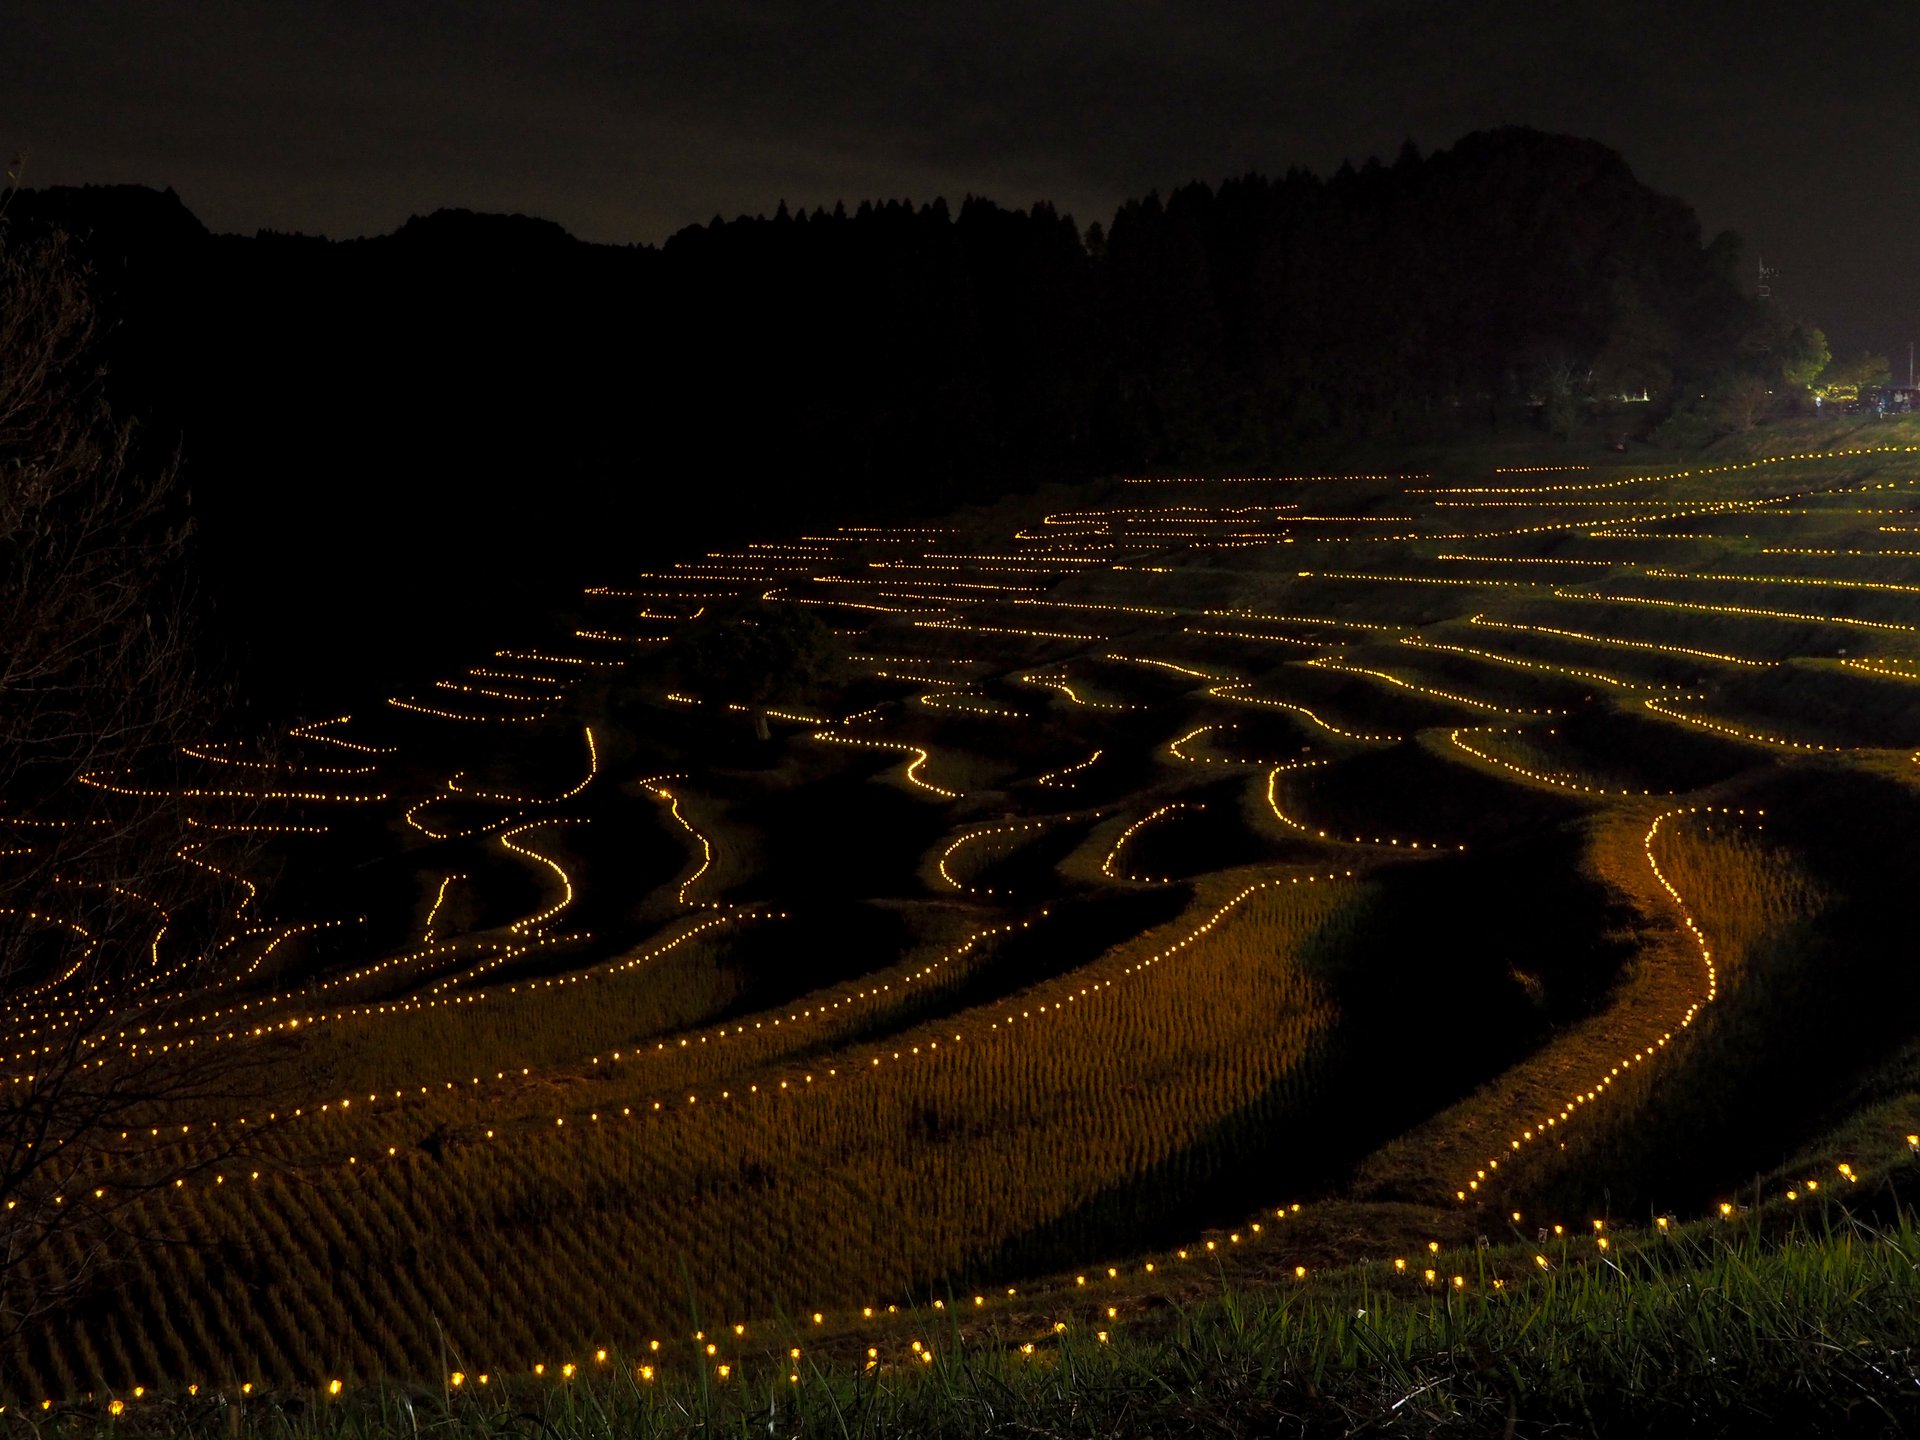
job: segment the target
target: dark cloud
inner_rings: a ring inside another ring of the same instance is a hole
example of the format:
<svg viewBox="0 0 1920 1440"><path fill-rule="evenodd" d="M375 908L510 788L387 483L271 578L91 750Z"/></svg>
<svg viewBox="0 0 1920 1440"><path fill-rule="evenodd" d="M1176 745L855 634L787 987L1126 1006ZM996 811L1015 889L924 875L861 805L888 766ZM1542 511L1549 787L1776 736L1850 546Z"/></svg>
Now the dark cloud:
<svg viewBox="0 0 1920 1440"><path fill-rule="evenodd" d="M871 4L674 0L556 5L465 3L127 3L27 0L14 6L0 59L0 145L27 149L34 181L131 180L172 186L215 229L298 228L341 236L387 230L411 213L453 204L541 213L594 240L653 240L712 215L875 196L985 193L1012 205L1050 197L1085 221L1106 216L1121 197L1194 179L1392 154L1407 136L1435 149L1476 128L1517 122L1592 136L1621 149L1646 181L1694 202L1708 230L1733 227L1783 272L1778 290L1850 346L1900 347L1920 325L1919 188L1904 181L1920 120L1920 30L1891 11L1824 14L1766 3L1739 10L1633 1L1540 5L1537 0L1360 0L1340 6L1265 3Z"/></svg>

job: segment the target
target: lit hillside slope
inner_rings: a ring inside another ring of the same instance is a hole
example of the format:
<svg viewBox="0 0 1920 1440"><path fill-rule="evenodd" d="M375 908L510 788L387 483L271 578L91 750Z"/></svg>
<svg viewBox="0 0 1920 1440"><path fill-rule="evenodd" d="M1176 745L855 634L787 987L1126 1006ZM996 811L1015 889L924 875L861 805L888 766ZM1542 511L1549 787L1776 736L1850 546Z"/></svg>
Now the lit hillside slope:
<svg viewBox="0 0 1920 1440"><path fill-rule="evenodd" d="M53 1178L39 1206L152 1187L115 1221L133 1239L89 1295L30 1328L0 1371L17 1399L149 1386L315 1383L324 1377L552 1369L610 1346L667 1367L743 1363L798 1328L830 1351L890 1343L889 1312L1031 1306L1030 1287L1132 1276L1134 1300L1202 1263L1265 1269L1416 1257L1539 1225L1699 1214L1891 1090L1920 994L1904 929L1920 833L1920 449L1890 428L1860 432L1843 451L1589 469L1127 481L932 524L777 537L587 591L578 627L364 710L293 730L285 757L194 751L205 838L192 861L219 866L236 826L262 842L216 984L169 994L161 942L149 1002L93 1045L105 1067L166 1047L250 1052L270 1079L245 1111L154 1114L104 1166ZM87 1006L67 985L56 924L44 978L7 1001L6 1069L19 1079ZM1857 1129L1861 1158L1903 1129L1897 1107ZM98 775L94 785L138 791L151 777ZM83 1227L48 1265L80 1262Z"/></svg>

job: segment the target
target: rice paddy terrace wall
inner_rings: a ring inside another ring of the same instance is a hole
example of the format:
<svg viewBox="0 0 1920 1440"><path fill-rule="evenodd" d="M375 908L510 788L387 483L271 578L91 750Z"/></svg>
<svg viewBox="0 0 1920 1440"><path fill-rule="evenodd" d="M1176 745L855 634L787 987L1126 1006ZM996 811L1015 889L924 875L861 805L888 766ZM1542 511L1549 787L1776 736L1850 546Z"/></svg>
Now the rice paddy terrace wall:
<svg viewBox="0 0 1920 1440"><path fill-rule="evenodd" d="M1125 480L1046 511L775 538L588 590L577 626L359 712L296 728L273 756L208 745L189 753L203 832L182 863L250 866L213 981L176 990L161 932L144 1001L85 1039L101 1067L161 1054L246 1051L267 1078L245 1109L159 1107L107 1153L53 1171L11 1224L113 1196L112 1226L66 1226L46 1279L106 1258L96 1286L13 1341L0 1381L16 1402L143 1386L313 1384L344 1375L558 1371L612 1345L650 1365L716 1366L769 1333L855 1348L889 1315L1023 1304L1031 1286L1163 1271L1257 1248L1283 1271L1372 1253L1420 1284L1419 1238L1439 1253L1538 1214L1584 1227L1603 1190L1634 1213L1701 1207L1814 1132L1852 1083L1903 1044L1920 980L1886 947L1919 840L1920 453L1857 449L1685 468ZM687 682L686 642L724 606L733 626L811 616L831 653L783 693ZM33 917L48 933L46 973L5 1002L4 1078L20 1092L87 1011L60 916ZM32 832L0 814L8 864L32 864ZM160 779L103 773L87 783L132 794Z"/></svg>

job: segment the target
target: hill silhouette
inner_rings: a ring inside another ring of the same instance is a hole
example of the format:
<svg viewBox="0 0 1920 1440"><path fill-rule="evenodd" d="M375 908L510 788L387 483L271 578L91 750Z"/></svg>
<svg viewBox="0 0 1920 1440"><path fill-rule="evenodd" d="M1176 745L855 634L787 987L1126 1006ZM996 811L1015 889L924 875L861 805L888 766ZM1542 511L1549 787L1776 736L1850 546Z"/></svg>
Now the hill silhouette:
<svg viewBox="0 0 1920 1440"><path fill-rule="evenodd" d="M378 687L472 641L539 619L579 581L621 574L695 535L716 540L829 520L932 512L1027 485L1145 466L1283 466L1295 445L1531 423L1536 404L1642 391L1665 398L1730 367L1764 365L1766 318L1734 283L1735 239L1705 242L1687 205L1642 186L1621 157L1598 143L1515 128L1470 135L1448 150L1319 175L1247 176L1127 201L1108 224L1083 227L1044 202L1019 211L984 200L868 203L694 225L659 245L589 245L548 220L442 210L370 239L210 234L173 192L118 185L17 191L6 200L8 225L63 228L82 240L117 328L107 358L115 404L147 418L149 444L186 457L207 591L259 703L299 709Z"/></svg>

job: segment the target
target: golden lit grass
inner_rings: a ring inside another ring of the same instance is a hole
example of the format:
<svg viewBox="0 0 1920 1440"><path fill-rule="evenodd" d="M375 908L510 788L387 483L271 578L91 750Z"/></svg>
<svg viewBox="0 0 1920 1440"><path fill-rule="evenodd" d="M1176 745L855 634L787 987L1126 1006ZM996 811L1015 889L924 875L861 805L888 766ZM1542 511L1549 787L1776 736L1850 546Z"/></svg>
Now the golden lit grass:
<svg viewBox="0 0 1920 1440"><path fill-rule="evenodd" d="M1555 731L1494 726L1458 727L1439 737L1421 737L1430 746L1448 745L1456 757L1499 774L1578 796L1586 796L1598 804L1602 796L1622 796L1652 791L1639 774L1623 773L1618 766L1595 765L1593 757L1583 754Z"/></svg>
<svg viewBox="0 0 1920 1440"><path fill-rule="evenodd" d="M249 1256L245 1274L195 1255L185 1262L203 1306L232 1312L237 1333L260 1339L232 1353L233 1372L301 1378L321 1363L369 1370L395 1364L395 1344L415 1368L432 1362L431 1316L442 1316L462 1352L530 1362L530 1336L586 1339L581 1318L629 1338L678 1326L691 1297L706 1317L764 1316L778 1306L846 1305L966 1270L1022 1231L1055 1219L1124 1177L1191 1144L1216 1118L1286 1084L1329 1021L1324 997L1290 962L1300 941L1339 910L1341 886L1282 879L1235 901L1245 886L1208 885L1187 914L1076 972L852 1051L812 1056L800 1067L734 1073L729 1090L760 1084L763 1093L723 1102L708 1084L697 1105L670 1091L659 1113L624 1065L591 1083L520 1093L483 1138L477 1121L424 1150L417 1135L396 1159L362 1151L356 1164L298 1168L253 1186L156 1202L199 1233L228 1237ZM114 1295L104 1316L155 1303L168 1282L148 1269ZM337 1128L338 1149L365 1144L371 1131ZM489 1294L485 1308L459 1298Z"/></svg>
<svg viewBox="0 0 1920 1440"><path fill-rule="evenodd" d="M311 1149L329 1154L356 1141L379 1152L388 1144L409 1145L436 1127L483 1128L547 1110L554 1093L602 1094L607 1103L712 1084L749 1070L831 1049L853 1034L888 1034L930 1009L983 962L1018 924L949 909L927 908L914 916L922 935L898 959L844 980L801 991L777 1006L753 1005L757 979L736 957L749 945L748 966L819 938L763 908L683 917L619 958L584 968L561 967L481 1003L321 1027L302 1043L297 1067L315 1075L310 1098L381 1097L346 1130L291 1134L272 1153L294 1164ZM510 1068L466 1065L459 1058L506 1057ZM399 1105L388 1104L397 1081L405 1093ZM618 1083L595 1090L586 1083L595 1078Z"/></svg>
<svg viewBox="0 0 1920 1440"><path fill-rule="evenodd" d="M1917 983L1901 943L1915 858L1912 795L1848 764L1798 766L1773 776L1768 787L1768 851L1777 861L1776 828L1790 870L1772 864L1745 872L1712 859L1692 881L1705 897L1699 923L1728 937L1740 973L1694 1029L1665 1084L1646 1097L1634 1124L1573 1135L1566 1151L1528 1181L1549 1204L1606 1192L1623 1206L1640 1207L1656 1196L1681 1205L1711 1198L1711 1189L1773 1165L1852 1108L1903 1090L1900 1054L1910 1042ZM1784 913L1773 907L1783 890L1797 888L1812 899ZM1683 847L1676 860L1683 870L1690 858Z"/></svg>
<svg viewBox="0 0 1920 1440"><path fill-rule="evenodd" d="M1601 1011L1570 1027L1490 1084L1378 1151L1356 1176L1356 1194L1398 1195L1446 1204L1493 1159L1504 1160L1508 1172L1484 1189L1494 1202L1515 1183L1526 1185L1529 1166L1572 1129L1632 1125L1635 1111L1694 1038L1680 1024L1708 992L1700 948L1681 924L1679 909L1648 866L1646 838L1663 804L1646 801L1620 807L1593 823L1585 867L1627 899L1643 918L1639 952ZM1722 997L1740 984L1746 959L1769 935L1817 910L1818 896L1788 855L1728 815L1675 815L1662 825L1652 853L1708 937ZM1599 1099L1547 1139L1541 1123L1607 1080ZM1664 1035L1674 1052L1622 1069L1622 1060L1656 1048Z"/></svg>
<svg viewBox="0 0 1920 1440"><path fill-rule="evenodd" d="M459 1057L504 1058L518 1067L576 1066L601 1049L692 1026L720 1013L740 992L742 978L719 965L736 927L725 923L673 945L701 921L697 918L664 927L658 939L593 968L595 975L552 961L553 973L489 985L483 976L471 989L489 992L477 1003L382 1015L313 1028L303 1048L304 1062L328 1077L328 1089L342 1094L426 1083L437 1090L460 1068ZM486 1067L489 1078L499 1066Z"/></svg>

